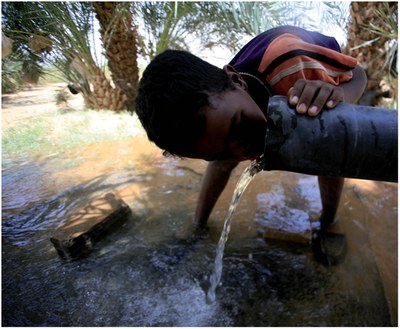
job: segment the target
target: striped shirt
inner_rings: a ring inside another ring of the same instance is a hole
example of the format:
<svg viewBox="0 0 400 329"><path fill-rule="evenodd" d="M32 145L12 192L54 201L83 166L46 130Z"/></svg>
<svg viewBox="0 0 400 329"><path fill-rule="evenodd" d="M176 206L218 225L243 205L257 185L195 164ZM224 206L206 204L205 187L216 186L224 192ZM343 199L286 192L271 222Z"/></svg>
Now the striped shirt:
<svg viewBox="0 0 400 329"><path fill-rule="evenodd" d="M340 52L340 47L335 39L316 32L311 32L294 26L282 26L267 31L254 38L240 50L230 63L238 72L245 72L254 75L264 82L272 95L285 95L298 79L319 80L335 85L348 81L352 78L352 70L357 66L357 60Z"/></svg>

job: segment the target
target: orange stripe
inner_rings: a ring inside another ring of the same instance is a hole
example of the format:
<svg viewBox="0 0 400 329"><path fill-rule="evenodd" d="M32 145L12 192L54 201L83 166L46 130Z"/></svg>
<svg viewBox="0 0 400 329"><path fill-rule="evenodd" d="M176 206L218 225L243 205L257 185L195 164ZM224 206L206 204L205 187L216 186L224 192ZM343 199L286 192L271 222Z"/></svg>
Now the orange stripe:
<svg viewBox="0 0 400 329"><path fill-rule="evenodd" d="M318 80L323 81L329 83L333 85L338 85L351 79L352 78L348 76L342 75L338 77L334 78L328 75L325 71L316 69L305 69L295 73L282 78L279 82L272 86L273 92L279 95L286 95L290 88L294 85L296 81L300 79L313 80Z"/></svg>
<svg viewBox="0 0 400 329"><path fill-rule="evenodd" d="M265 52L258 68L259 72L263 72L271 63L274 59L288 52L293 50L302 49L322 54L340 62L348 66L355 67L357 64L357 60L349 56L345 55L333 50L321 46L315 45L305 42L299 38L291 34L285 33L274 40L269 46Z"/></svg>
<svg viewBox="0 0 400 329"><path fill-rule="evenodd" d="M331 83L336 85L342 82L350 80L352 76L349 71L338 70L331 66L320 62L306 56L297 56L291 59L280 65L269 74L265 78L272 86L278 82L273 81L274 79L283 80L276 77L280 74L285 73L285 75L298 75L299 73L299 69L288 72L291 69L297 65L305 64L315 62L322 66L324 68L314 67L303 67L300 71L306 70L305 78L316 80L315 76L320 80ZM334 72L325 71L323 68L333 71ZM311 72L315 69L315 73Z"/></svg>
<svg viewBox="0 0 400 329"><path fill-rule="evenodd" d="M272 78L281 72L301 62L317 62L329 70L335 71L338 72L347 72L347 71L340 69L339 69L334 66L330 65L326 63L322 63L314 59L307 56L301 55L302 56L297 56L290 59L278 66L269 74L268 75L268 80L272 80Z"/></svg>

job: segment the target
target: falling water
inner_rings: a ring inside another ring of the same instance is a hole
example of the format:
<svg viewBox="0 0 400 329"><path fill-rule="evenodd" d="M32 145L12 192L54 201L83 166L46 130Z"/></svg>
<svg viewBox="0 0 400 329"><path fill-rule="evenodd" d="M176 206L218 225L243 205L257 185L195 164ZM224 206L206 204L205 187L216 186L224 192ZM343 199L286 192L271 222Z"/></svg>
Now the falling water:
<svg viewBox="0 0 400 329"><path fill-rule="evenodd" d="M223 263L223 257L225 245L229 234L232 220L234 212L241 197L246 188L256 174L262 170L262 163L261 158L252 161L249 165L243 172L238 181L236 185L224 224L224 226L221 234L216 253L216 256L214 264L214 269L210 277L210 286L207 293L207 302L210 303L214 302L216 297L216 289L221 279Z"/></svg>

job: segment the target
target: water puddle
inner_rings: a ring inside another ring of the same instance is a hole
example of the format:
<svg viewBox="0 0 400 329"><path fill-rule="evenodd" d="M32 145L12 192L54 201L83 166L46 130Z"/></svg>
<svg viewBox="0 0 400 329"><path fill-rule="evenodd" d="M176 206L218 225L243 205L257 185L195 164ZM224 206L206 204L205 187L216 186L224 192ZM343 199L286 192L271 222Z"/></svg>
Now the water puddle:
<svg viewBox="0 0 400 329"><path fill-rule="evenodd" d="M397 289L397 184L373 183L351 180L346 184L339 212L339 230L347 235L349 250L344 263L336 267L326 267L316 262L310 249L306 246L284 242L264 240L265 222L273 216L283 221L289 216L308 216L310 221L316 221L320 208L318 189L315 177L278 172L260 172L248 187L235 211L235 220L230 223L229 241L223 249L224 271L219 275L223 284L218 286L215 302L208 305L206 297L209 286L209 274L214 271L215 251L235 184L244 166L236 170L209 220L210 231L207 237L192 237L191 226L205 162L163 158L149 145L137 138L121 142L99 143L86 147L82 161L72 161L82 149L69 150L58 156L47 157L43 150L43 157L11 156L3 154L2 220L2 326L297 326L391 326L389 302L397 302L397 296L391 296L390 292ZM133 211L127 222L119 229L94 246L94 250L88 257L75 261L66 261L59 258L49 239L51 235L67 216L98 196L111 192L124 199ZM60 166L70 160L69 166Z"/></svg>

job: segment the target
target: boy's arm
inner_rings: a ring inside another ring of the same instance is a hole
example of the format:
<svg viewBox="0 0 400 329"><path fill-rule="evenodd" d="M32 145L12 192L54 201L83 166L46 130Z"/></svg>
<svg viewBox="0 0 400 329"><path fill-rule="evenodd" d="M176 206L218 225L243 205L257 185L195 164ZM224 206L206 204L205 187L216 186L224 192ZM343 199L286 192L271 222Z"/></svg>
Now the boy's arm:
<svg viewBox="0 0 400 329"><path fill-rule="evenodd" d="M220 195L224 189L229 179L232 170L236 167L239 162L235 161L211 161L208 165L206 172L203 178L202 184L198 200L195 216L194 223L197 227L202 228L206 226L208 218Z"/></svg>
<svg viewBox="0 0 400 329"><path fill-rule="evenodd" d="M367 78L364 70L358 65L353 71L353 78L349 81L336 86L319 80L307 80L301 79L297 81L288 93L289 102L292 106L296 106L296 111L301 114L306 113L311 116L316 116L321 110L325 106L330 109L335 107L339 102L344 101L350 103L355 103L361 96L365 88L367 82Z"/></svg>

